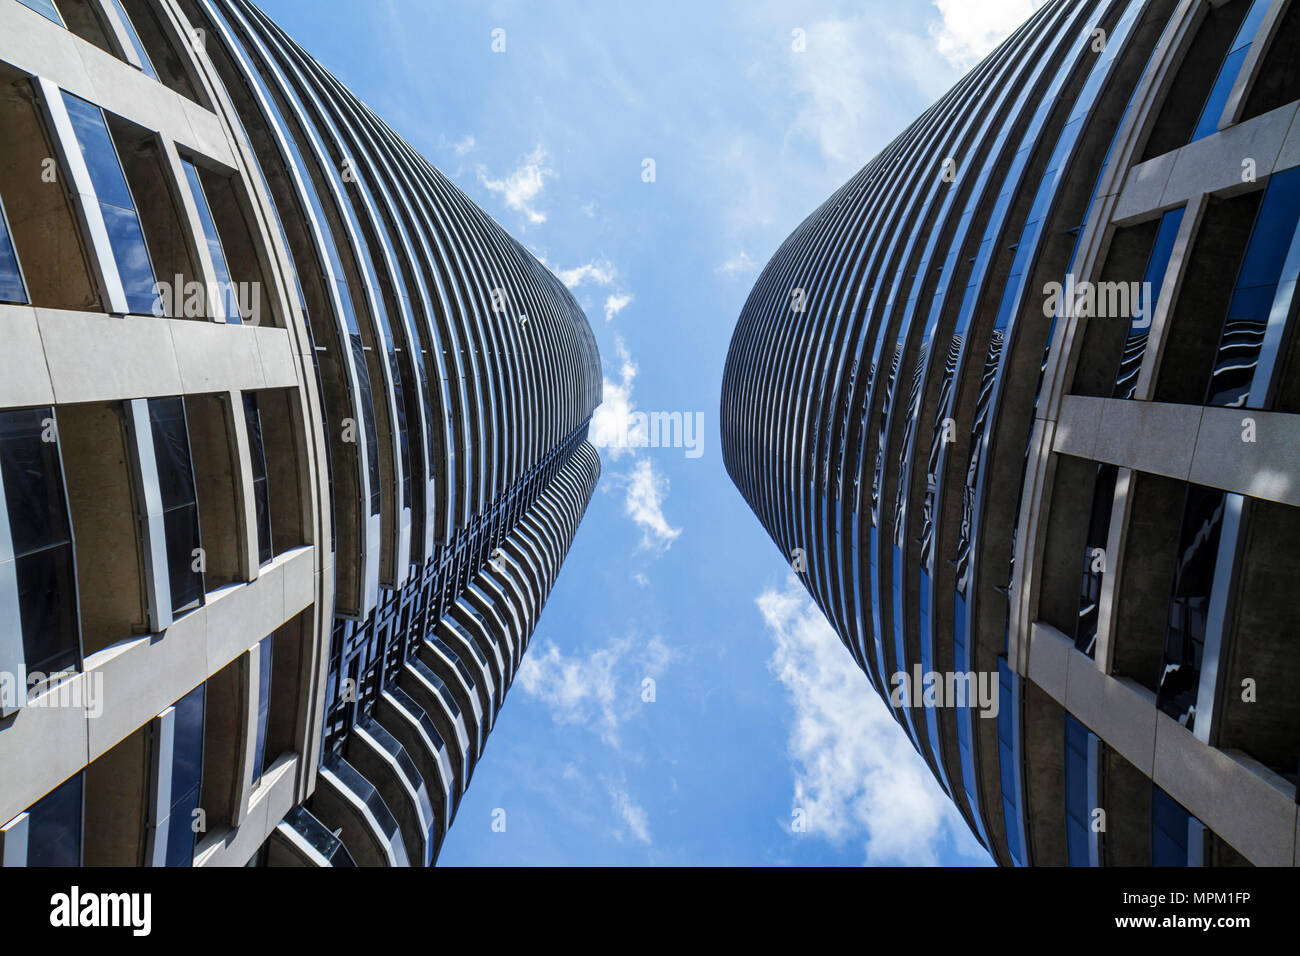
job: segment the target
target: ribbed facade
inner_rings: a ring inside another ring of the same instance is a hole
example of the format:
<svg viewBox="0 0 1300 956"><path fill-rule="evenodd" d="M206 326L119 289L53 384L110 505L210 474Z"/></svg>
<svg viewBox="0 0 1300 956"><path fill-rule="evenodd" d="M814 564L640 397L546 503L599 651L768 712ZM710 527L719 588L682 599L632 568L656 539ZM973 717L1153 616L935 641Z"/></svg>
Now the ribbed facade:
<svg viewBox="0 0 1300 956"><path fill-rule="evenodd" d="M561 282L252 4L225 0L0 0L0 612L0 852L4 865L426 865L434 862L601 472L585 434L601 393L600 359L584 313Z"/></svg>
<svg viewBox="0 0 1300 956"><path fill-rule="evenodd" d="M1300 566L1294 543L1300 530L1300 364L1294 332L1300 267L1300 3L1277 0L1051 0L797 228L764 269L741 313L725 368L720 411L725 462L732 479L893 713L980 841L1000 864L1295 864L1297 848L1296 781L1300 758L1299 650L1300 613L1289 592Z"/></svg>

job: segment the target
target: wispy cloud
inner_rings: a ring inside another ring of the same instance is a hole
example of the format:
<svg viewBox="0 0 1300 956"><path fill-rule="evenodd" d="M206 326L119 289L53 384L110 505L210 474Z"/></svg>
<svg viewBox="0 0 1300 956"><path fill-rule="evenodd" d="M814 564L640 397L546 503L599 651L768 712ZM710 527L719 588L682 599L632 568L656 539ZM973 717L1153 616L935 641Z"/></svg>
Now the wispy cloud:
<svg viewBox="0 0 1300 956"><path fill-rule="evenodd" d="M668 522L662 509L669 490L669 479L655 470L651 461L644 458L636 462L630 475L620 476L626 487L625 512L642 531L641 550L666 551L681 534L681 528L674 528Z"/></svg>
<svg viewBox="0 0 1300 956"><path fill-rule="evenodd" d="M473 150L476 145L476 140L474 136L467 134L466 136L452 144L452 148L456 155L461 156L465 155Z"/></svg>
<svg viewBox="0 0 1300 956"><path fill-rule="evenodd" d="M958 69L966 70L979 61L1043 5L1046 0L932 0L942 19L931 25L930 32L936 43L939 53Z"/></svg>
<svg viewBox="0 0 1300 956"><path fill-rule="evenodd" d="M752 271L757 267L757 263L742 249L716 269L717 273L727 276L734 276Z"/></svg>
<svg viewBox="0 0 1300 956"><path fill-rule="evenodd" d="M590 654L568 656L552 641L531 649L518 670L518 681L525 693L547 705L555 723L588 727L606 743L617 749L620 745L620 728L644 706L641 700L641 686L645 678L659 679L677 655L660 637L656 636L642 643L630 637L614 639Z"/></svg>
<svg viewBox="0 0 1300 956"><path fill-rule="evenodd" d="M617 272L611 263L600 258L571 269L559 269L554 273L569 289L575 290L588 283L600 286L607 286L613 283L617 277Z"/></svg>
<svg viewBox="0 0 1300 956"><path fill-rule="evenodd" d="M626 787L625 781L607 777L601 777L611 799L615 813L622 825L617 834L620 841L627 832L636 840L650 846L652 841L649 829L649 818L645 809L633 801Z"/></svg>
<svg viewBox="0 0 1300 956"><path fill-rule="evenodd" d="M556 174L547 164L548 156L544 147L540 145L525 157L517 167L502 179L491 179L483 166L478 166L478 180L490 192L500 195L507 207L523 214L530 224L539 225L547 220L546 214L535 207L534 202L543 191L546 179Z"/></svg>
<svg viewBox="0 0 1300 956"><path fill-rule="evenodd" d="M632 394L638 368L628 352L621 337L615 336L615 351L619 361L619 379L615 380L606 375L603 382L603 401L593 414L588 437L594 446L604 450L611 460L616 461L624 454L634 453L636 447L648 445L649 438L645 422L633 421L632 413L635 409Z"/></svg>
<svg viewBox="0 0 1300 956"><path fill-rule="evenodd" d="M616 293L607 297L604 307L605 322L609 322L629 305L634 301L635 296L630 293Z"/></svg>
<svg viewBox="0 0 1300 956"><path fill-rule="evenodd" d="M975 862L989 860L850 654L793 575L782 590L768 589L756 600L775 645L768 667L784 686L795 713L789 743L794 779L793 806L803 811L807 835L817 836L837 845L861 839L867 864L935 864L940 847L948 843Z"/></svg>
<svg viewBox="0 0 1300 956"><path fill-rule="evenodd" d="M645 416L634 417L633 385L638 371L620 336L615 336L615 350L619 359L620 377L617 381L605 376L603 386L603 401L593 414L589 430L589 440L613 461L618 461L624 454L635 456L638 448L649 446L648 424ZM611 474L607 486L621 488L625 493L624 512L642 532L639 550L663 553L681 533L681 529L670 526L663 509L669 490L668 478L658 472L650 460L642 457L633 464L631 471Z"/></svg>

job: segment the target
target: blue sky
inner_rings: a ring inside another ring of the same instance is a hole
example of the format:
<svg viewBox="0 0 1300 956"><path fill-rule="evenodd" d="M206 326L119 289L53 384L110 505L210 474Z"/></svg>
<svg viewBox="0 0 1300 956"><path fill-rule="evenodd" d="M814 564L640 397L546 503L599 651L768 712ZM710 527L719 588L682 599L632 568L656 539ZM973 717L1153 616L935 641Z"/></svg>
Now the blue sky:
<svg viewBox="0 0 1300 956"><path fill-rule="evenodd" d="M703 444L696 458L682 448L602 448L602 479L440 857L441 865L834 864L984 864L988 860L811 602L726 475L720 452L717 411L722 368L734 323L759 270L793 228L1038 5L1034 0L857 0L853 2L480 2L262 0L271 16L571 286L587 313L605 360L606 401L593 422L595 439L618 434L634 411L703 413ZM504 810L505 832L492 829L496 810Z"/></svg>

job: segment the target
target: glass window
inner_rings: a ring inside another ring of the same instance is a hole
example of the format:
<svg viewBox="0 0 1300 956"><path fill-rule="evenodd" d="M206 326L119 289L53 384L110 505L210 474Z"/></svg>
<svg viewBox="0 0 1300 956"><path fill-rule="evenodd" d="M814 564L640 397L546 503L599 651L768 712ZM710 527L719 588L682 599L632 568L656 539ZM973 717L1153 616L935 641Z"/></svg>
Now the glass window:
<svg viewBox="0 0 1300 956"><path fill-rule="evenodd" d="M269 712L273 670L273 634L261 641L258 646L259 662L258 705L257 729L255 743L253 769L253 780L259 779L265 769L267 736L269 724Z"/></svg>
<svg viewBox="0 0 1300 956"><path fill-rule="evenodd" d="M19 262L10 231L3 203L0 200L0 302L20 304L26 304L28 300Z"/></svg>
<svg viewBox="0 0 1300 956"><path fill-rule="evenodd" d="M1189 728L1193 728L1200 677L1201 662L1226 503L1226 493L1220 490L1191 484L1187 492L1177 554L1172 594L1169 601L1165 640L1156 700L1160 708Z"/></svg>
<svg viewBox="0 0 1300 956"><path fill-rule="evenodd" d="M25 660L28 671L53 672L74 668L80 664L80 651L74 552L53 408L0 411L0 472L10 529L19 594Z"/></svg>
<svg viewBox="0 0 1300 956"><path fill-rule="evenodd" d="M1195 141L1217 132L1219 122L1241 68L1249 52L1262 21L1269 8L1271 0L1253 0L1252 5L1236 35L1231 48L1224 60L1205 104L1191 140Z"/></svg>
<svg viewBox="0 0 1300 956"><path fill-rule="evenodd" d="M139 314L162 314L156 291L154 271L134 202L103 112L100 108L65 91L63 97L102 212L109 240L117 265L129 310Z"/></svg>
<svg viewBox="0 0 1300 956"><path fill-rule="evenodd" d="M1183 206L1163 214L1144 275L1144 287L1152 291L1145 310L1136 310L1124 345L1113 393L1114 398L1132 399L1136 394L1148 337L1163 283L1169 264L1177 235L1185 213Z"/></svg>
<svg viewBox="0 0 1300 956"><path fill-rule="evenodd" d="M1151 807L1152 816L1151 827L1152 841L1151 845L1152 865L1158 867L1185 867L1191 865L1200 865L1203 856L1192 842L1195 838L1203 839L1204 828L1196 818L1159 787L1153 784Z"/></svg>
<svg viewBox="0 0 1300 956"><path fill-rule="evenodd" d="M1068 712L1065 716L1065 780L1067 845L1069 866L1090 866L1090 821L1093 808L1089 799L1088 762L1089 733L1085 727Z"/></svg>
<svg viewBox="0 0 1300 956"><path fill-rule="evenodd" d="M202 782L206 685L201 684L174 705L174 746L172 758L170 806L166 866L191 866L197 835L194 830L194 811L198 809Z"/></svg>
<svg viewBox="0 0 1300 956"><path fill-rule="evenodd" d="M204 592L203 572L196 569L196 558L201 550L198 508L183 399L176 397L148 400L153 440L163 514L173 614L202 603Z"/></svg>
<svg viewBox="0 0 1300 956"><path fill-rule="evenodd" d="M1270 321L1285 322L1290 309L1282 310L1274 317L1274 302L1285 264L1300 222L1300 166L1272 175L1260 205L1225 320L1206 401L1210 406L1245 407L1254 396L1255 406L1265 400L1268 381L1256 382L1257 371L1268 370L1261 378L1268 379L1275 357L1276 344L1266 351Z"/></svg>
<svg viewBox="0 0 1300 956"><path fill-rule="evenodd" d="M213 267L217 285L215 301L210 304L214 318L222 319L231 324L242 324L242 317L221 239L197 167L187 159L181 161L196 205Z"/></svg>
<svg viewBox="0 0 1300 956"><path fill-rule="evenodd" d="M1092 505L1087 535L1084 546L1083 565L1078 614L1074 638L1076 648L1089 657L1094 657L1098 625L1099 604L1104 576L1105 554L1118 474L1116 465L1099 465L1094 479Z"/></svg>
<svg viewBox="0 0 1300 956"><path fill-rule="evenodd" d="M33 867L76 867L82 864L83 774L78 773L53 790L29 809L28 832L27 865Z"/></svg>
<svg viewBox="0 0 1300 956"><path fill-rule="evenodd" d="M243 400L253 477L253 488L257 523L259 562L265 564L273 558L267 465L257 395L245 392Z"/></svg>
<svg viewBox="0 0 1300 956"><path fill-rule="evenodd" d="M119 0L111 0L134 50L139 58L141 71L153 79L158 81L158 76L133 24Z"/></svg>

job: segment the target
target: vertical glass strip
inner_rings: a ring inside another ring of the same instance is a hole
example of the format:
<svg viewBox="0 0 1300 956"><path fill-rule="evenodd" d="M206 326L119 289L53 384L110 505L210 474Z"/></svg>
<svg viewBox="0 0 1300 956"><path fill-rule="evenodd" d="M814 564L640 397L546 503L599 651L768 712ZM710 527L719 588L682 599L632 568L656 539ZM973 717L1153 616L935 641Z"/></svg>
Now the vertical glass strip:
<svg viewBox="0 0 1300 956"><path fill-rule="evenodd" d="M157 293L155 274L133 198L103 111L98 107L65 91L63 97L99 203L128 304L133 313L163 315L163 309Z"/></svg>
<svg viewBox="0 0 1300 956"><path fill-rule="evenodd" d="M242 324L242 318L221 239L216 226L197 167L190 161L182 158L181 162L197 209L213 268L217 286L209 304L213 317L231 324Z"/></svg>
<svg viewBox="0 0 1300 956"><path fill-rule="evenodd" d="M18 588L24 657L28 671L50 674L80 666L80 644L75 555L53 408L0 411L0 479L3 483Z"/></svg>
<svg viewBox="0 0 1300 956"><path fill-rule="evenodd" d="M140 70L156 82L159 78L130 18L119 0L111 0L136 54L140 61Z"/></svg>
<svg viewBox="0 0 1300 956"><path fill-rule="evenodd" d="M1241 69L1249 53L1261 23L1273 0L1254 0L1252 5L1236 35L1231 48L1225 58L1210 92L1190 141L1194 142L1218 131L1218 124Z"/></svg>
<svg viewBox="0 0 1300 956"><path fill-rule="evenodd" d="M252 393L244 393L243 400L253 477L254 504L256 509L259 563L264 564L270 561L274 555L272 545L268 472L257 396Z"/></svg>
<svg viewBox="0 0 1300 956"><path fill-rule="evenodd" d="M0 199L0 303L25 304L29 301L25 287L20 265L2 199Z"/></svg>

